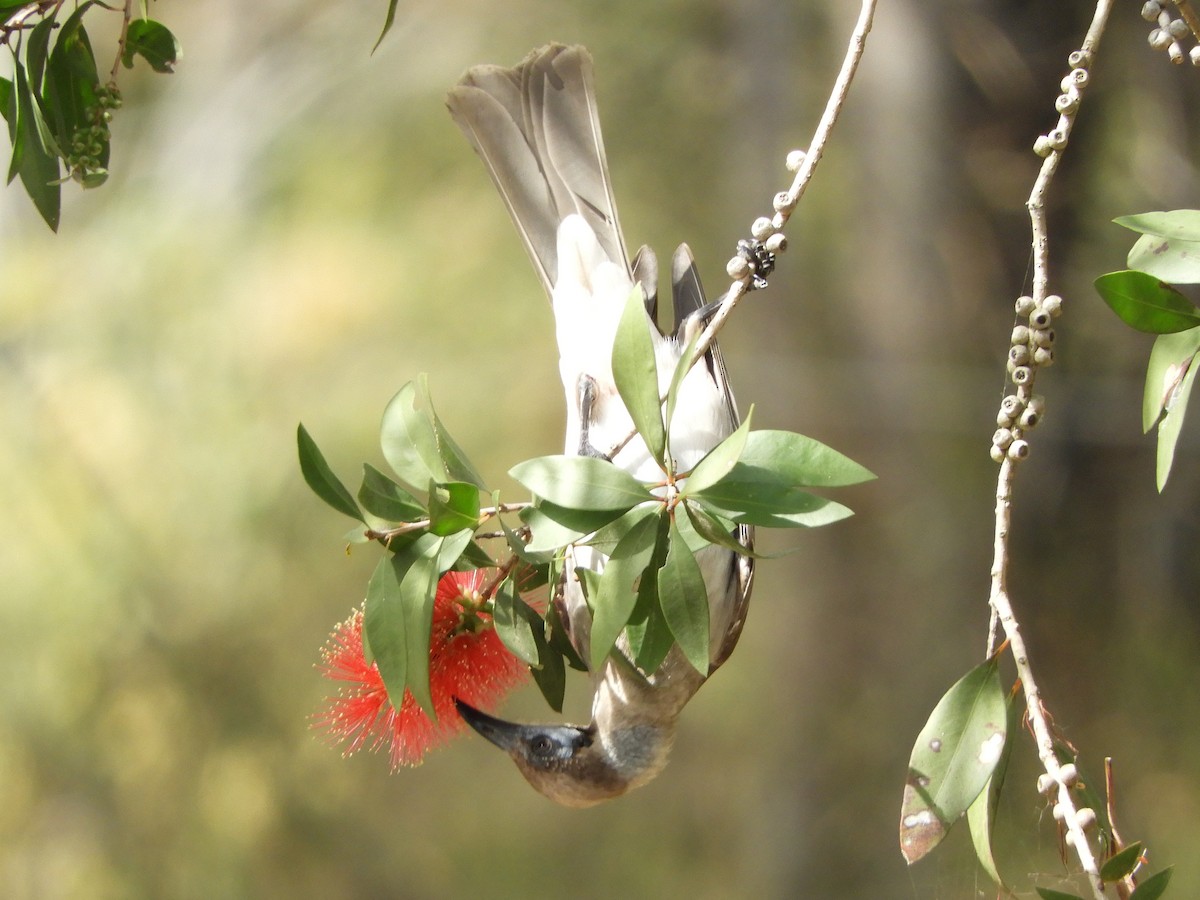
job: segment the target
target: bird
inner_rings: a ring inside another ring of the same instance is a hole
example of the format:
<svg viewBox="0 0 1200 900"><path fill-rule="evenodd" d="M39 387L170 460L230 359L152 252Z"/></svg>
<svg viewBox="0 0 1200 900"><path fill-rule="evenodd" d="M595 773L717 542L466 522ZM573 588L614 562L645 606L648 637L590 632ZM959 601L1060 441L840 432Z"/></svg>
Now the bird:
<svg viewBox="0 0 1200 900"><path fill-rule="evenodd" d="M691 250L682 243L671 258L673 328L665 333L658 327L657 257L644 245L631 261L620 229L597 109L592 59L585 47L549 44L533 51L513 68L482 64L468 69L446 99L452 117L482 160L510 213L552 306L567 415L564 454L603 457L644 482L662 481L662 473L641 437L626 440L635 426L616 389L611 367L614 335L630 294L640 284L663 395L684 350L721 301L707 302ZM522 725L497 718L458 701L458 714L479 734L508 753L525 779L540 793L567 807L587 807L619 796L656 778L666 764L680 713L704 682L732 654L744 625L753 583L753 528L739 524L733 533L745 555L715 544L696 552L708 596L710 634L708 671L698 671L675 645L655 672L643 672L631 661L627 637L621 636L601 667L591 672L594 689L590 724ZM684 473L739 426L740 419L720 351L715 340L679 386L669 443L679 471ZM607 558L595 548L580 544L568 548L563 578L553 595L562 623L581 659L589 660L590 612L575 568L602 571Z"/></svg>

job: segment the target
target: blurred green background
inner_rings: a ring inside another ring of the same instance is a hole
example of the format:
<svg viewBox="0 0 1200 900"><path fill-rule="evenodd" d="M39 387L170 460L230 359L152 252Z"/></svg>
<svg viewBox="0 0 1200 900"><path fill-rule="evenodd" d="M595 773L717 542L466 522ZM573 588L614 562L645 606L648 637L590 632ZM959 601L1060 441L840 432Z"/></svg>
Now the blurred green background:
<svg viewBox="0 0 1200 900"><path fill-rule="evenodd" d="M0 895L11 898L609 896L927 898L994 897L958 829L931 859L907 869L897 847L898 806L911 742L942 691L983 656L995 469L988 457L1015 297L1027 288L1028 222L1023 206L1036 172L1033 138L1051 127L1058 82L1091 14L1087 3L885 1L841 126L789 230L791 245L769 290L748 299L721 337L742 408L755 402L757 426L797 429L838 447L881 477L840 495L859 515L827 530L763 537L767 551L795 550L760 567L753 611L738 652L687 709L670 766L655 783L601 809L562 810L528 789L508 760L479 739L465 739L392 776L383 755L342 759L307 727L327 687L313 667L328 631L360 601L375 552L343 553L346 523L307 492L295 464L294 427L302 419L348 482L363 458L381 465L376 429L385 402L411 376L428 371L441 416L495 484L514 461L558 449L563 418L549 311L497 195L443 108L443 92L474 62L512 63L548 39L591 47L615 186L630 245L691 243L714 294L735 242L789 180L781 161L811 134L847 41L855 3L402 2L394 32L370 55L386 3L161 1L152 12L178 34L186 55L174 76L124 71L110 184L85 195L70 187L60 235L49 234L18 186L0 195L0 821ZM1122 831L1150 844L1153 868L1180 862L1171 897L1200 896L1194 853L1200 842L1200 572L1196 427L1187 428L1167 493L1154 493L1154 441L1139 434L1141 377L1151 340L1123 328L1092 292L1094 275L1121 267L1134 236L1108 223L1114 215L1200 204L1195 158L1200 75L1149 50L1136 3L1118 4L1066 162L1051 192L1052 287L1066 299L1057 365L1038 380L1049 413L1017 482L1012 587L1048 705L1092 772L1115 756ZM1035 791L1032 741L1021 736L1002 810L1000 867L1025 897L1033 884L1065 888L1053 826ZM514 718L547 714L534 688L506 707ZM582 678L567 693L571 717L587 716ZM103 61L112 45L99 25L92 38Z"/></svg>

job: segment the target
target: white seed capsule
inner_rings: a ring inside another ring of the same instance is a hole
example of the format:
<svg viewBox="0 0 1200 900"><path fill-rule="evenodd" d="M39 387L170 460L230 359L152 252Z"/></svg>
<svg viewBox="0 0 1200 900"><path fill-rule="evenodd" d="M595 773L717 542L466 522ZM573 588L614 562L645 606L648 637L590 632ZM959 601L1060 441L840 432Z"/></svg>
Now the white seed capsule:
<svg viewBox="0 0 1200 900"><path fill-rule="evenodd" d="M1068 63L1073 68L1087 68L1091 62L1091 56L1090 52L1084 49L1079 49L1071 52L1068 57Z"/></svg>
<svg viewBox="0 0 1200 900"><path fill-rule="evenodd" d="M1045 135L1041 135L1036 138L1033 150L1035 154L1041 157L1045 157L1049 155L1051 150L1048 139Z"/></svg>
<svg viewBox="0 0 1200 900"><path fill-rule="evenodd" d="M775 232L775 228L771 219L764 217L760 217L755 219L751 226L751 235L757 240L762 241Z"/></svg>
<svg viewBox="0 0 1200 900"><path fill-rule="evenodd" d="M1012 444L1014 437L1010 429L1001 427L995 431L992 442L994 446L1000 447L1002 449L1006 449Z"/></svg>
<svg viewBox="0 0 1200 900"><path fill-rule="evenodd" d="M1061 766L1059 774L1059 779L1064 786L1071 787L1077 783L1079 777L1077 767L1072 763L1068 763Z"/></svg>
<svg viewBox="0 0 1200 900"><path fill-rule="evenodd" d="M790 171L794 172L798 171L805 161L806 155L804 151L796 149L789 152L786 158L786 168Z"/></svg>
<svg viewBox="0 0 1200 900"><path fill-rule="evenodd" d="M1147 0L1142 7L1141 12L1143 19L1149 22L1154 22L1162 10L1160 3L1155 0Z"/></svg>
<svg viewBox="0 0 1200 900"><path fill-rule="evenodd" d="M1166 48L1171 42L1171 38L1168 32L1160 28L1156 28L1151 30L1148 36L1149 43L1152 48L1161 50Z"/></svg>
<svg viewBox="0 0 1200 900"><path fill-rule="evenodd" d="M1010 347L1008 358L1009 363L1014 367L1027 365L1031 358L1030 348L1026 344L1015 345Z"/></svg>
<svg viewBox="0 0 1200 900"><path fill-rule="evenodd" d="M1041 416L1038 412L1027 409L1019 416L1019 424L1022 429L1029 430L1037 427L1041 420Z"/></svg>
<svg viewBox="0 0 1200 900"><path fill-rule="evenodd" d="M1189 56L1191 63L1195 66L1200 67L1200 44L1197 44L1190 49Z"/></svg>
<svg viewBox="0 0 1200 900"><path fill-rule="evenodd" d="M749 262L739 255L731 258L727 264L726 270L729 277L735 280L742 280L747 278L751 275L751 270Z"/></svg>
<svg viewBox="0 0 1200 900"><path fill-rule="evenodd" d="M795 208L796 202L790 192L784 191L776 194L773 200L773 207L777 212L790 211Z"/></svg>
<svg viewBox="0 0 1200 900"><path fill-rule="evenodd" d="M1018 325L1013 328L1010 343L1013 345L1023 345L1028 343L1031 335L1030 329L1026 326L1022 325Z"/></svg>
<svg viewBox="0 0 1200 900"><path fill-rule="evenodd" d="M1029 383L1032 379L1032 369L1028 366L1015 366L1010 374L1010 378L1013 383L1017 385L1021 385Z"/></svg>
<svg viewBox="0 0 1200 900"><path fill-rule="evenodd" d="M1046 134L1047 143L1051 150L1060 151L1064 149L1067 145L1068 139L1067 133L1061 128L1055 128Z"/></svg>
<svg viewBox="0 0 1200 900"><path fill-rule="evenodd" d="M1056 780L1048 773L1042 773L1037 780L1037 790L1039 794L1048 794L1054 791L1057 786Z"/></svg>
<svg viewBox="0 0 1200 900"><path fill-rule="evenodd" d="M1048 347L1037 347L1033 353L1033 363L1039 367L1048 367L1052 365L1054 361L1053 351Z"/></svg>
<svg viewBox="0 0 1200 900"><path fill-rule="evenodd" d="M1062 309L1062 298L1058 295L1049 295L1043 299L1041 306L1042 308L1049 312L1051 316L1056 318L1061 315Z"/></svg>
<svg viewBox="0 0 1200 900"><path fill-rule="evenodd" d="M1007 415L1002 411L997 413L996 421L998 426L1004 428L1010 428L1014 425L1014 420L1011 416Z"/></svg>
<svg viewBox="0 0 1200 900"><path fill-rule="evenodd" d="M1004 449L998 447L993 445L990 450L990 457L997 463L1002 463L1006 457L1006 453Z"/></svg>
<svg viewBox="0 0 1200 900"><path fill-rule="evenodd" d="M1167 49L1169 58L1172 63L1178 65L1184 61L1184 53L1181 45L1176 41L1170 43Z"/></svg>
<svg viewBox="0 0 1200 900"><path fill-rule="evenodd" d="M1011 417L1017 415L1025 405L1021 398L1014 394L1009 394L1004 397L1000 404L1000 410L1002 414Z"/></svg>
<svg viewBox="0 0 1200 900"><path fill-rule="evenodd" d="M787 239L784 234L777 232L766 239L763 246L769 252L775 254L781 253L785 251L787 247Z"/></svg>
<svg viewBox="0 0 1200 900"><path fill-rule="evenodd" d="M1081 830L1088 831L1095 827L1097 818L1094 810L1088 807L1077 810L1076 821Z"/></svg>
<svg viewBox="0 0 1200 900"><path fill-rule="evenodd" d="M1166 29L1173 39L1180 40L1186 37L1190 34L1190 29L1184 20L1180 18L1176 18L1170 22Z"/></svg>
<svg viewBox="0 0 1200 900"><path fill-rule="evenodd" d="M1009 459L1015 462L1023 460L1028 457L1030 450L1028 442L1022 439L1015 439L1008 447L1006 452Z"/></svg>
<svg viewBox="0 0 1200 900"><path fill-rule="evenodd" d="M1029 323L1032 329L1037 330L1047 329L1051 325L1052 316L1044 307L1038 306L1033 309L1029 315Z"/></svg>
<svg viewBox="0 0 1200 900"><path fill-rule="evenodd" d="M1028 400L1026 404L1027 408L1043 414L1045 409L1045 400L1043 395L1033 395Z"/></svg>
<svg viewBox="0 0 1200 900"><path fill-rule="evenodd" d="M1059 95L1055 102L1055 110L1062 114L1068 115L1074 112L1078 108L1079 102L1078 96L1071 94L1066 93Z"/></svg>
<svg viewBox="0 0 1200 900"><path fill-rule="evenodd" d="M1090 78L1088 71L1084 68L1074 68L1067 76L1075 87L1081 90L1086 87L1089 82Z"/></svg>
<svg viewBox="0 0 1200 900"><path fill-rule="evenodd" d="M1034 329L1031 334L1033 343L1038 347L1049 347L1055 342L1055 331L1051 328L1042 328L1040 329Z"/></svg>
<svg viewBox="0 0 1200 900"><path fill-rule="evenodd" d="M1036 304L1031 296L1022 296L1017 299L1015 306L1015 311L1018 316L1027 316L1036 308Z"/></svg>

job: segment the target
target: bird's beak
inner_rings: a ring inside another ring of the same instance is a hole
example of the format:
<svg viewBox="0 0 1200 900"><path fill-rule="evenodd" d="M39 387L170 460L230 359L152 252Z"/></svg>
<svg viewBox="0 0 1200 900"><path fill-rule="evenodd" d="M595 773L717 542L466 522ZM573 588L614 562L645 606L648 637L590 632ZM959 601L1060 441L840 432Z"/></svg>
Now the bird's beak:
<svg viewBox="0 0 1200 900"><path fill-rule="evenodd" d="M523 730L521 725L493 717L478 710L455 697L456 708L460 716L473 730L493 744L507 752L512 752L516 747Z"/></svg>

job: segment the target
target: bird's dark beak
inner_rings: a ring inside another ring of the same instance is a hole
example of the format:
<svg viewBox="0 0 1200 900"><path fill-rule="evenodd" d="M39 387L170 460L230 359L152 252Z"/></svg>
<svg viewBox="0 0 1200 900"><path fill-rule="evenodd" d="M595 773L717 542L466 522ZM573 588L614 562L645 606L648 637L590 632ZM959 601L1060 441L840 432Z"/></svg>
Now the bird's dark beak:
<svg viewBox="0 0 1200 900"><path fill-rule="evenodd" d="M455 702L458 713L467 724L480 735L498 747L511 753L516 747L523 733L523 726L493 717L478 710L456 697Z"/></svg>

